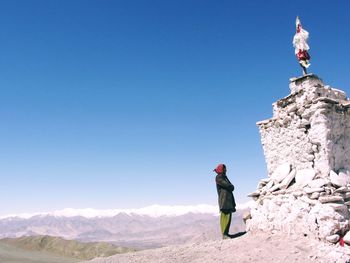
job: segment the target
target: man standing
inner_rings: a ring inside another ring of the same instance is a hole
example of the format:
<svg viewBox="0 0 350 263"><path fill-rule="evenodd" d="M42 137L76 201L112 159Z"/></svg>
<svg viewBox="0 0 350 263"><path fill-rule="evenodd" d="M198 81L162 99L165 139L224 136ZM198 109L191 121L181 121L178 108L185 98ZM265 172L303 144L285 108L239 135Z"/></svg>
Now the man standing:
<svg viewBox="0 0 350 263"><path fill-rule="evenodd" d="M236 211L235 206L236 208L235 200L233 194L234 187L226 175L226 167L224 164L220 164L213 170L217 173L216 180L216 184L218 196L218 201L221 214L220 219L221 231L224 239L231 238L229 234L229 230L231 222L232 213Z"/></svg>

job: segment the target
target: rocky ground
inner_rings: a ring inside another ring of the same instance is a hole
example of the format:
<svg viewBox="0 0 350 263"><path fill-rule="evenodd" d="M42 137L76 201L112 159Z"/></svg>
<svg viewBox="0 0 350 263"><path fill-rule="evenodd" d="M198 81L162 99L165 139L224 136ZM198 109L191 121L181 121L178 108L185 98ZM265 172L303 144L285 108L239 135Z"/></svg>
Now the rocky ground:
<svg viewBox="0 0 350 263"><path fill-rule="evenodd" d="M258 233L253 234L249 233L244 235L230 240L221 240L191 243L177 246L172 246L155 249L117 255L106 258L98 258L88 262L91 263L108 263L153 262L162 263L169 262L173 263L196 262L200 263L211 262L234 262L245 263L258 262L291 263L295 262L302 263L316 262L321 263L343 263L350 262L350 247L341 247L338 245L332 245L302 236L289 236L279 233L274 234Z"/></svg>

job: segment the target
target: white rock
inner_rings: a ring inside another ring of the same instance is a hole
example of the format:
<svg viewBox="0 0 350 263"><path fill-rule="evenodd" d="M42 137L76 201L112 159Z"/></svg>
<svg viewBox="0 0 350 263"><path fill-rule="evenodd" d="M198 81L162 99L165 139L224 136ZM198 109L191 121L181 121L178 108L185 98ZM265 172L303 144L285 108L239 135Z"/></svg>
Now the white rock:
<svg viewBox="0 0 350 263"><path fill-rule="evenodd" d="M334 244L338 242L340 238L341 237L337 234L333 234L335 235L328 236L327 235L326 240L331 243L335 243Z"/></svg>
<svg viewBox="0 0 350 263"><path fill-rule="evenodd" d="M281 189L281 184L277 184L275 185L268 190L269 192L273 192L277 190L277 189Z"/></svg>
<svg viewBox="0 0 350 263"><path fill-rule="evenodd" d="M304 119L302 119L301 122L302 123L299 125L304 126L310 125L310 122L308 120Z"/></svg>
<svg viewBox="0 0 350 263"><path fill-rule="evenodd" d="M291 163L284 163L280 165L279 165L272 174L271 176L271 180L272 180L276 183L280 183L290 172L291 165L289 164Z"/></svg>
<svg viewBox="0 0 350 263"><path fill-rule="evenodd" d="M337 174L332 170L331 170L329 175L330 177L331 182L333 185L338 187L347 186L347 180L344 176L340 176Z"/></svg>
<svg viewBox="0 0 350 263"><path fill-rule="evenodd" d="M299 197L303 195L303 192L301 191L296 191L292 192L292 195L296 197Z"/></svg>
<svg viewBox="0 0 350 263"><path fill-rule="evenodd" d="M339 196L323 196L319 198L319 201L322 203L339 202L344 202L344 201L343 197Z"/></svg>
<svg viewBox="0 0 350 263"><path fill-rule="evenodd" d="M292 171L285 177L281 183L281 189L286 189L290 184L295 177L296 173L296 169L292 169Z"/></svg>
<svg viewBox="0 0 350 263"><path fill-rule="evenodd" d="M264 190L268 190L274 185L274 181L272 179L271 182L270 180L264 188Z"/></svg>
<svg viewBox="0 0 350 263"><path fill-rule="evenodd" d="M308 154L306 157L306 159L310 162L312 162L315 158L316 157L312 154Z"/></svg>
<svg viewBox="0 0 350 263"><path fill-rule="evenodd" d="M242 218L245 224L247 221L247 220L251 219L251 215L250 211L247 211L243 213Z"/></svg>
<svg viewBox="0 0 350 263"><path fill-rule="evenodd" d="M312 169L303 169L298 171L297 170L295 178L296 182L297 185L302 187L306 185L311 181L314 179L315 175L315 171Z"/></svg>
<svg viewBox="0 0 350 263"><path fill-rule="evenodd" d="M327 206L331 207L336 211L342 212L343 213L347 211L348 209L346 205L345 204L329 203L328 202Z"/></svg>
<svg viewBox="0 0 350 263"><path fill-rule="evenodd" d="M337 219L337 215L333 208L330 206L323 204L319 203L315 205L310 212L310 213L315 214L319 223L322 221L331 221L335 219Z"/></svg>
<svg viewBox="0 0 350 263"><path fill-rule="evenodd" d="M335 188L334 187L330 187L326 186L327 187L324 187L327 194L328 195L333 195L335 190Z"/></svg>
<svg viewBox="0 0 350 263"><path fill-rule="evenodd" d="M286 192L286 190L278 190L280 191L275 191L271 194L276 195L284 195Z"/></svg>
<svg viewBox="0 0 350 263"><path fill-rule="evenodd" d="M300 200L308 204L313 205L317 204L317 201L315 200L313 200L305 196L303 196L299 197Z"/></svg>
<svg viewBox="0 0 350 263"><path fill-rule="evenodd" d="M321 187L319 188L310 188L306 187L303 189L305 193L310 194L314 193L315 192L323 192L324 190L325 189Z"/></svg>
<svg viewBox="0 0 350 263"><path fill-rule="evenodd" d="M350 245L350 231L348 232L347 232L343 238L344 242L349 245Z"/></svg>
<svg viewBox="0 0 350 263"><path fill-rule="evenodd" d="M260 192L258 191L254 191L256 192L253 192L247 195L249 197L256 197L260 196Z"/></svg>
<svg viewBox="0 0 350 263"><path fill-rule="evenodd" d="M347 187L343 186L339 188L334 191L334 193L345 193L350 191L350 189Z"/></svg>
<svg viewBox="0 0 350 263"><path fill-rule="evenodd" d="M315 192L311 194L310 199L318 199L320 197L320 193L319 192Z"/></svg>
<svg viewBox="0 0 350 263"><path fill-rule="evenodd" d="M315 179L309 182L308 185L309 186L312 188L316 188L321 187L327 184L327 181L325 179L321 178L317 179Z"/></svg>

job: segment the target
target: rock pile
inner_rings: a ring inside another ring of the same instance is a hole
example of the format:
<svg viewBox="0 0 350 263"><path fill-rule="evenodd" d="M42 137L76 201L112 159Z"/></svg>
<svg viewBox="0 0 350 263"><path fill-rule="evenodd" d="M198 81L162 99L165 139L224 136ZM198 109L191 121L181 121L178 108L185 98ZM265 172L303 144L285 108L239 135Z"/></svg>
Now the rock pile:
<svg viewBox="0 0 350 263"><path fill-rule="evenodd" d="M268 178L260 180L256 191L248 195L256 201L256 205L251 212L251 218L247 222L247 228L251 231L261 230L280 231L288 233L300 233L336 243L342 238L350 245L349 218L350 190L350 102L343 91L337 90L323 85L322 81L316 76L311 74L300 78L291 80L290 88L291 94L273 104L273 118L257 123L259 128L268 170Z"/></svg>

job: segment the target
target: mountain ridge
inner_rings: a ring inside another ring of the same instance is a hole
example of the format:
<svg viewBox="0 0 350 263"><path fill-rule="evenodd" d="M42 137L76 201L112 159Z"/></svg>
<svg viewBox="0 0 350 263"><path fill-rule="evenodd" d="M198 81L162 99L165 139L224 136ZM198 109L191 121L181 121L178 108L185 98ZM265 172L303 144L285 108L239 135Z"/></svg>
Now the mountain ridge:
<svg viewBox="0 0 350 263"><path fill-rule="evenodd" d="M43 236L35 236L15 238L10 238L0 239L0 244L5 244L17 248L35 252L44 252L59 256L74 258L82 260L88 260L92 259L96 257L105 257L114 255L119 253L123 253L135 251L135 249L120 247L115 246L109 243L103 242L93 242L87 243L79 242L75 240L66 240L60 237L50 236L45 235Z"/></svg>
<svg viewBox="0 0 350 263"><path fill-rule="evenodd" d="M77 240L85 242L108 242L119 246L130 247L141 249L148 248L160 247L173 244L179 244L195 240L212 240L220 237L219 216L212 213L187 213L187 214L176 216L166 216L154 217L143 215L129 214L119 214L113 217L99 217L87 218L79 216L74 217L36 216L27 219L19 218L4 219L0 221L0 238L44 235L59 236L71 240ZM232 231L241 231L245 229L242 217L246 210L237 210L232 217Z"/></svg>
<svg viewBox="0 0 350 263"><path fill-rule="evenodd" d="M82 209L66 208L61 210L57 210L50 212L24 213L6 215L0 216L0 220L12 220L18 218L25 219L29 219L33 217L43 217L47 216L60 217L75 217L80 216L86 218L94 218L113 217L119 214L134 215L141 215L153 217L159 217L166 216L168 217L184 215L189 213L202 214L206 214L219 215L219 209L217 205L204 204L192 205L163 205L153 204L155 205L147 206L142 208L130 209L100 209L86 208ZM251 201L246 203L240 204L237 205L237 209L245 209L250 207L252 202Z"/></svg>

